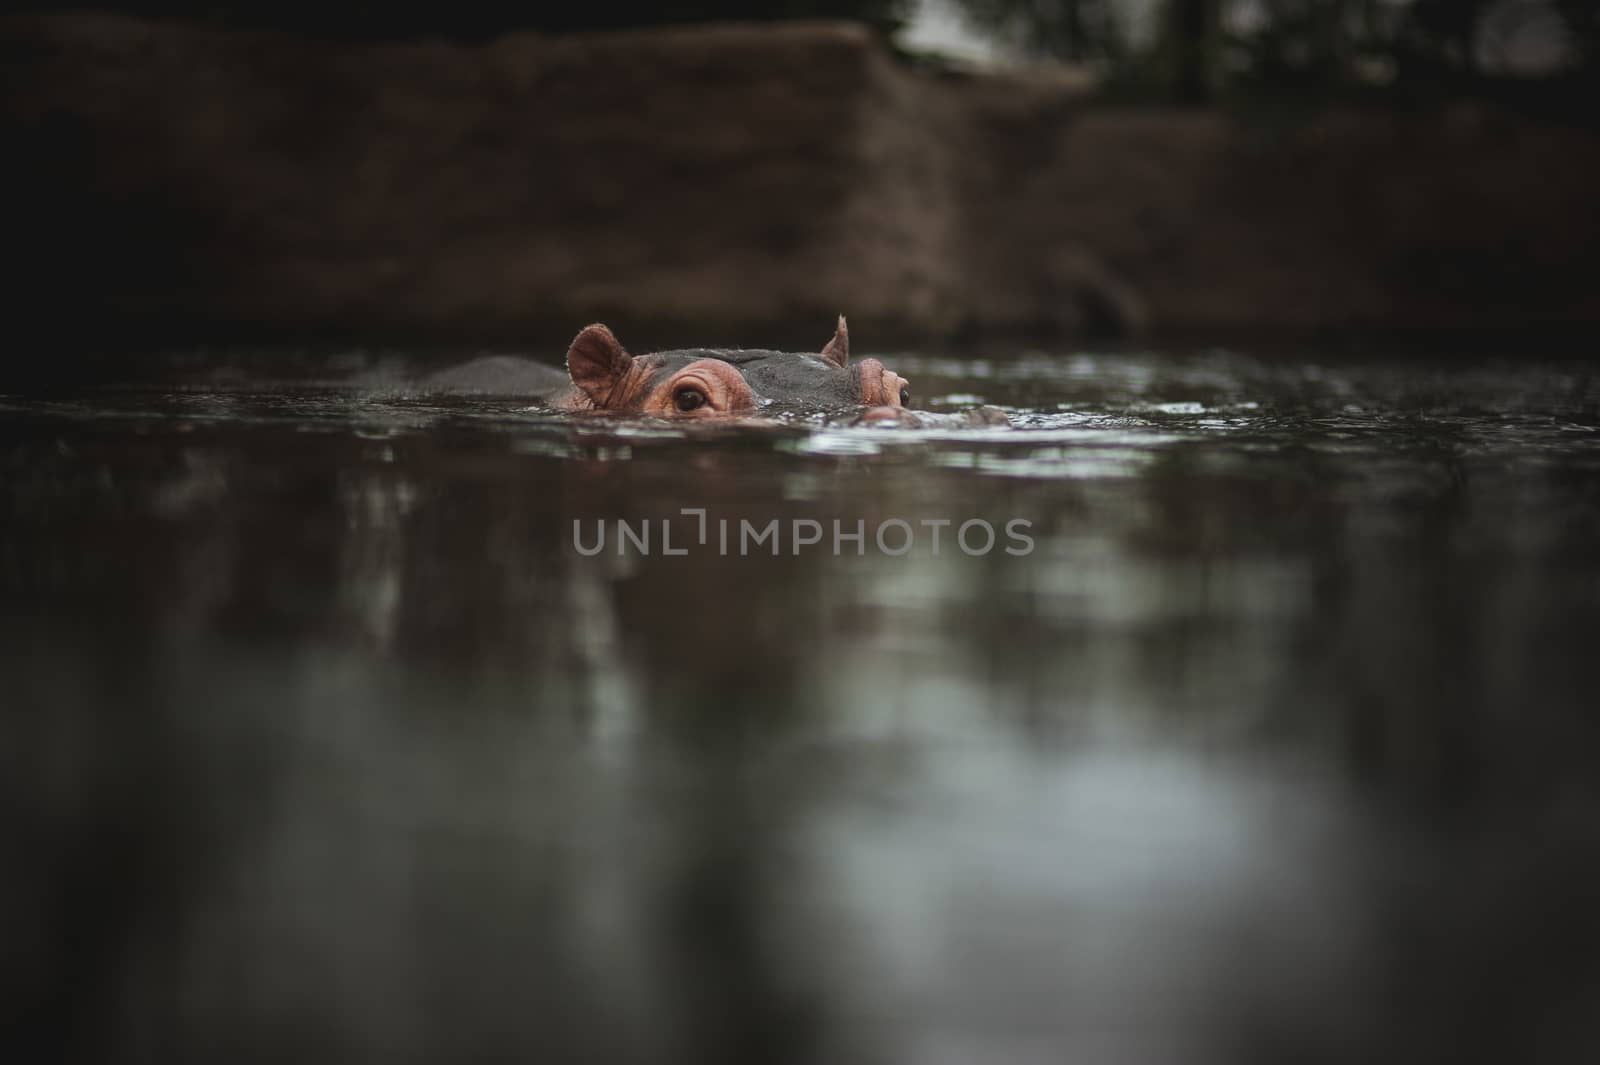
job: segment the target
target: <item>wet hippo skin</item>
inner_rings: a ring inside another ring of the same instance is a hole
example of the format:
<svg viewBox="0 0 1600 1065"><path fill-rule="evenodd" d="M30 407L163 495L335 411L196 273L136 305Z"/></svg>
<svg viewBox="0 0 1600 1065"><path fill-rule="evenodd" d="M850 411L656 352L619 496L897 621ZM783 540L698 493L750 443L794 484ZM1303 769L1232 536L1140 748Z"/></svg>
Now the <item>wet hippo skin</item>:
<svg viewBox="0 0 1600 1065"><path fill-rule="evenodd" d="M422 391L437 394L553 397L571 387L567 375L559 368L516 356L498 355L483 357L427 376L421 383Z"/></svg>
<svg viewBox="0 0 1600 1065"><path fill-rule="evenodd" d="M711 418L783 412L809 413L866 410L862 417L891 424L921 425L925 423L904 416L911 398L910 383L873 358L850 362L847 322L840 315L833 337L817 354L751 349L682 349L632 356L605 325L595 324L582 329L568 349L565 374L556 368L510 356L489 356L430 376L422 382L424 390L439 393L526 396L563 410L627 412L674 418Z"/></svg>

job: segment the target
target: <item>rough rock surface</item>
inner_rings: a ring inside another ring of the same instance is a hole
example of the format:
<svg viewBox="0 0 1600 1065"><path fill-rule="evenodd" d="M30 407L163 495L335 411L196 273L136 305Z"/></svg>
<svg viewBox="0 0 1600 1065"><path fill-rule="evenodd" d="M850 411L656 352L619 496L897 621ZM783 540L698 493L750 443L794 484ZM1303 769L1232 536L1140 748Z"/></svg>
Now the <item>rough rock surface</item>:
<svg viewBox="0 0 1600 1065"><path fill-rule="evenodd" d="M1581 130L1514 124L1467 111L1447 119L1338 114L1277 133L1244 129L1217 115L1091 109L1077 86L1038 77L939 74L898 65L865 30L846 24L744 25L562 37L515 35L478 48L442 44L330 46L273 34L223 33L103 15L3 18L6 224L15 302L24 318L159 334L164 330L502 338L559 346L580 323L598 319L667 342L797 344L845 310L863 337L925 341L1094 329L1188 331L1594 326L1600 319L1591 279L1600 275L1600 140Z"/></svg>

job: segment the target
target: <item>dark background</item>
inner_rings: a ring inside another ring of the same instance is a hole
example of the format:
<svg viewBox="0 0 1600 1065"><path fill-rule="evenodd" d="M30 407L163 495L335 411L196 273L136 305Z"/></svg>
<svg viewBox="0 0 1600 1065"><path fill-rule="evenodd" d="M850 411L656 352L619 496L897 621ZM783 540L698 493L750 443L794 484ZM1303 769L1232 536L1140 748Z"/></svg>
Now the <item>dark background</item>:
<svg viewBox="0 0 1600 1065"><path fill-rule="evenodd" d="M667 341L798 345L842 311L879 342L946 346L1083 337L1389 339L1458 345L1523 336L1586 348L1600 316L1592 291L1600 239L1591 191L1600 181L1593 113L1596 5L1589 2L1176 2L1149 4L969 0L957 9L1022 63L988 73L902 50L895 36L907 4L859 3L316 5L285 3L34 5L0 25L7 71L0 105L13 164L1 178L16 327L63 358L184 343L250 341L516 344L553 357L581 323L598 318ZM41 359L10 359L9 374L37 374Z"/></svg>

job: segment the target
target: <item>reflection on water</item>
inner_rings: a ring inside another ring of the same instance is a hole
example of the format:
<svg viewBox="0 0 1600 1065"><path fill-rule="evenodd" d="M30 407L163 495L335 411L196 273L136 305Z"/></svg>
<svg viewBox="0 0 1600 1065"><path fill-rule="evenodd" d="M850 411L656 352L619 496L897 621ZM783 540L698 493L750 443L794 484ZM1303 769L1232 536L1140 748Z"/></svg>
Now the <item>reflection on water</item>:
<svg viewBox="0 0 1600 1065"><path fill-rule="evenodd" d="M448 401L216 376L210 385L0 398L0 665L7 680L6 806L21 815L4 853L5 970L17 1037L58 1059L481 1060L912 1062L1593 1061L1600 996L1600 847L1595 640L1600 612L1600 387L1581 365L1267 362L1214 354L887 360L938 410L987 401L1009 409L1017 430L910 431L793 425L703 431L558 418L503 401ZM689 506L727 520L864 524L867 548L750 554L577 553L572 523L663 522L692 542ZM872 528L1028 520L1032 553L879 552Z"/></svg>

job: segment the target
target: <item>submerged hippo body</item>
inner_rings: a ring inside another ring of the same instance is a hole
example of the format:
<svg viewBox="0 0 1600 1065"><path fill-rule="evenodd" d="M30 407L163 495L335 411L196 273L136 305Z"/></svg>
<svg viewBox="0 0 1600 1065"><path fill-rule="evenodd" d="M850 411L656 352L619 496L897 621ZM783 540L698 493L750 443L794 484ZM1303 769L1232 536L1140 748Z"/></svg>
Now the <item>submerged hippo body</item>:
<svg viewBox="0 0 1600 1065"><path fill-rule="evenodd" d="M849 360L847 323L841 315L832 339L816 354L750 349L683 349L631 356L605 325L586 326L573 341L567 353L566 372L527 360L504 356L487 357L425 378L422 387L431 392L525 396L562 410L629 412L663 417L688 418L751 415L761 412L839 412L860 408L881 413L904 425L905 419L893 416L910 402L910 384L875 359Z"/></svg>

